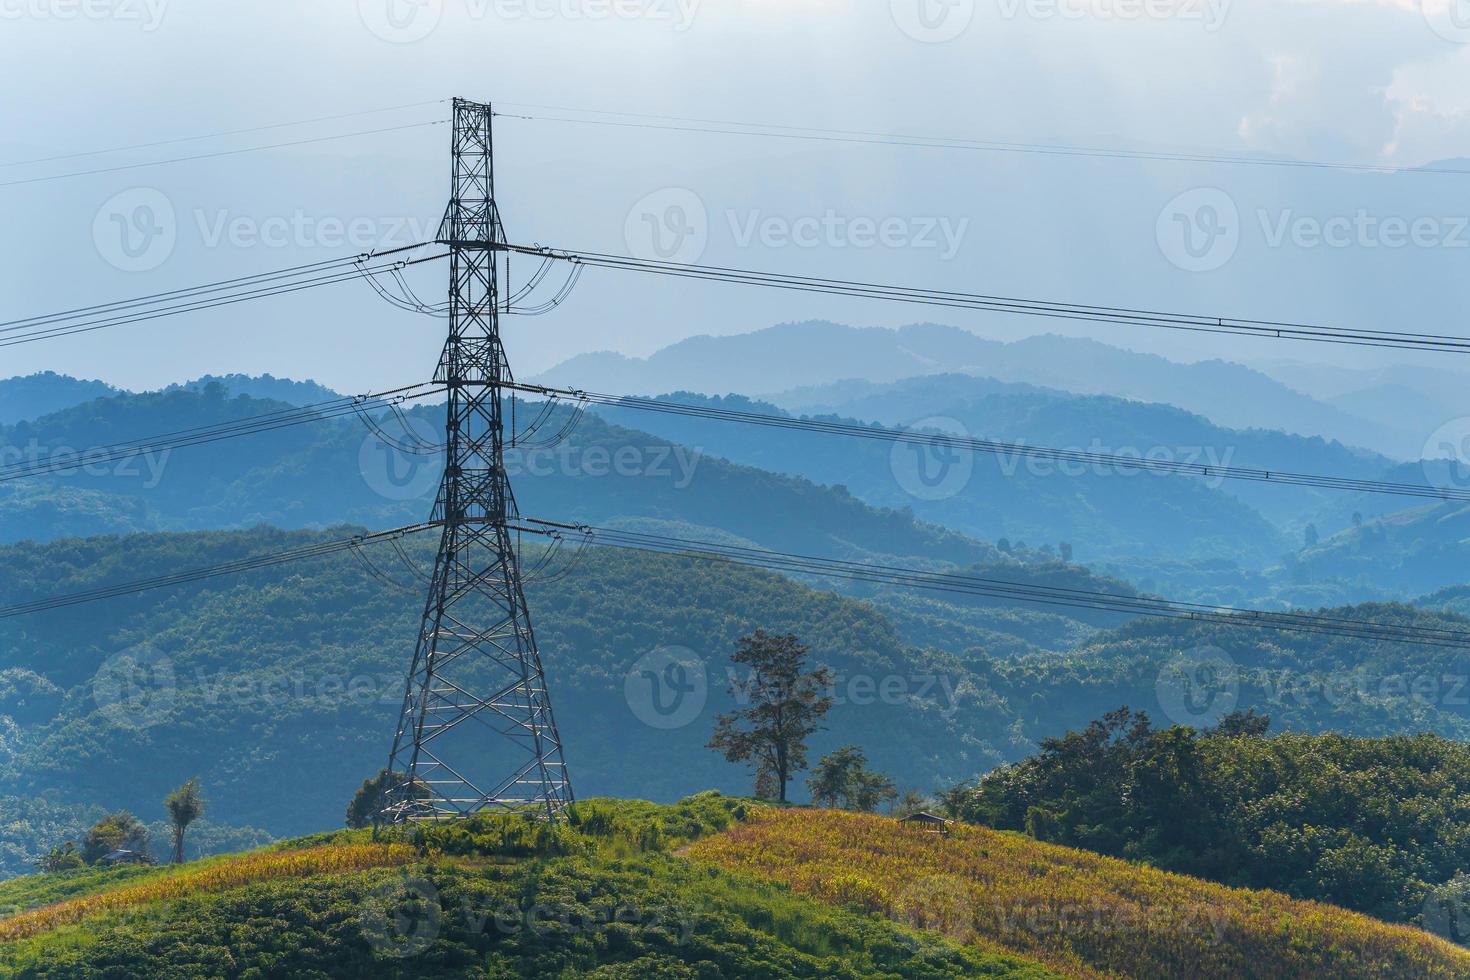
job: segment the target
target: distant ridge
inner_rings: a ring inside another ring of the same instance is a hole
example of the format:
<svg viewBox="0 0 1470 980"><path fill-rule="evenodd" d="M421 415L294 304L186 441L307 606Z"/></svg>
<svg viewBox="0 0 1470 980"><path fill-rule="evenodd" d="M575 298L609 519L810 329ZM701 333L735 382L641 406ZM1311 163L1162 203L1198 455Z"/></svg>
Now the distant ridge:
<svg viewBox="0 0 1470 980"><path fill-rule="evenodd" d="M19 376L0 380L0 425L10 425L18 422L41 417L94 399L120 393L118 389L101 381L79 379L48 371L25 376Z"/></svg>
<svg viewBox="0 0 1470 980"><path fill-rule="evenodd" d="M745 334L688 338L640 359L606 351L575 356L537 377L538 381L609 392L649 395L681 390L717 395L733 393L767 397L844 382L861 381L882 384L928 375L958 373L1049 387L1079 394L1103 394L1182 407L1225 427L1276 429L1343 442L1399 458L1414 458L1424 438L1417 430L1405 431L1380 417L1363 416L1305 393L1255 368L1223 360L1182 363L1081 338L1041 335L1007 343L990 340L956 327L924 322L898 328L860 328L822 321L783 324ZM773 398L796 409L793 400ZM1365 402L1380 411L1381 402Z"/></svg>

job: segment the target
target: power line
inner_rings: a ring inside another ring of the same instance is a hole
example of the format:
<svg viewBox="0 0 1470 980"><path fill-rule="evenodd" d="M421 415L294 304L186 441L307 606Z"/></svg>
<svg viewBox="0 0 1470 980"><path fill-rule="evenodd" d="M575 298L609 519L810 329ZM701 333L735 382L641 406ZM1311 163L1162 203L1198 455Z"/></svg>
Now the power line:
<svg viewBox="0 0 1470 980"><path fill-rule="evenodd" d="M974 438L933 431L885 427L877 424L848 423L818 418L781 416L633 396L624 396L519 383L507 386L523 392L557 398L565 397L596 405L889 442L904 442L943 446L1000 456L1011 455L1182 476L1224 479L1451 500L1470 500L1470 489L1440 488L1419 484L1296 473L1262 469L1150 459L1114 453L1064 449Z"/></svg>
<svg viewBox="0 0 1470 980"><path fill-rule="evenodd" d="M1044 586L957 573L926 571L907 567L849 561L764 550L671 536L524 518L515 527L524 533L577 532L611 547L675 555L747 565L784 573L811 575L1029 603L1123 613L1129 615L1191 620L1226 626L1236 626L1458 648L1470 647L1470 631L1391 625L1311 613L1276 612L1087 590Z"/></svg>
<svg viewBox="0 0 1470 980"><path fill-rule="evenodd" d="M1312 324L1175 313L1124 307L1089 305L815 277L725 267L632 258L604 253L582 252L536 246L505 245L509 251L603 268L673 277L903 303L1089 322L1151 327L1184 331L1334 343L1355 346L1462 353L1470 351L1470 338L1450 335L1340 328Z"/></svg>
<svg viewBox="0 0 1470 980"><path fill-rule="evenodd" d="M520 517L507 526L516 532L552 537L575 531L588 541L612 547L758 567L788 575L807 575L1044 605L1112 612L1128 615L1189 620L1227 627L1244 627L1456 648L1470 647L1470 631L1394 625L1309 613L1267 611L1089 590L1036 585L986 577L778 552L678 537ZM333 554L378 541L394 541L442 525L433 521L335 540L97 588L0 606L0 619L29 614Z"/></svg>
<svg viewBox="0 0 1470 980"><path fill-rule="evenodd" d="M77 592L51 596L40 599L0 606L0 619L46 611L100 600L125 596L175 585L187 584L215 577L239 573L312 558L330 555L378 541L398 540L438 525L429 522L313 544L283 551L261 554L155 577L134 580Z"/></svg>
<svg viewBox="0 0 1470 980"><path fill-rule="evenodd" d="M25 160L0 163L0 170L10 168L139 150L269 131L319 123L443 104L449 100L435 100L369 109L251 127L92 150L74 152Z"/></svg>
<svg viewBox="0 0 1470 980"><path fill-rule="evenodd" d="M1454 168L1398 168L1387 165L1283 158L1233 154L1135 150L1125 148L983 140L965 137L903 134L631 112L624 112L521 103L500 103L531 109L573 113L604 118L496 113L505 118L536 122L590 125L660 131L755 137L835 143L1116 159L1315 169L1377 174L1423 174L1470 175L1470 170Z"/></svg>
<svg viewBox="0 0 1470 980"><path fill-rule="evenodd" d="M339 140L441 125L449 120L435 120L369 130L315 137L266 145L239 148L165 159L148 161L103 168L23 178L0 182L0 188L28 185L66 179L122 172L156 166L233 156L248 153L290 148Z"/></svg>
<svg viewBox="0 0 1470 980"><path fill-rule="evenodd" d="M445 253L370 265L371 260L423 248L424 243L381 252L317 262L259 274L56 313L0 322L0 348L210 309L368 277L442 259Z"/></svg>
<svg viewBox="0 0 1470 980"><path fill-rule="evenodd" d="M384 392L336 399L310 405L264 413L209 426L199 426L153 436L144 440L99 446L73 455L52 454L44 459L0 467L0 482L67 472L81 468L106 464L143 455L202 445L308 423L346 417L384 408L395 409L406 402L432 396L442 390L441 386L431 383L421 383Z"/></svg>

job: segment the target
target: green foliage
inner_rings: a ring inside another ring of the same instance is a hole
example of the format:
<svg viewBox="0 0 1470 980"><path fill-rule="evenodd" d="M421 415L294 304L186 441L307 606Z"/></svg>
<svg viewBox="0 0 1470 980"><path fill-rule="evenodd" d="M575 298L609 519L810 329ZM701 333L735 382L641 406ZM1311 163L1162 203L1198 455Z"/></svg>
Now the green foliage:
<svg viewBox="0 0 1470 980"><path fill-rule="evenodd" d="M565 823L551 824L530 812L523 814L485 813L458 820L420 827L414 832L413 842L430 853L461 857L547 857L586 853L588 849L585 841Z"/></svg>
<svg viewBox="0 0 1470 980"><path fill-rule="evenodd" d="M107 977L178 976L381 978L554 977L825 978L917 978L982 977L1043 980L1054 975L1032 962L966 948L855 912L831 908L790 891L651 850L632 856L596 856L584 846L558 856L544 848L515 860L483 861L535 842L518 836L529 822L516 815L487 816L425 831L459 827L465 832L431 838L463 850L461 858L442 851L431 863L399 869L270 881L121 912L99 912L78 926L58 928L31 940L0 946L0 974L24 978L100 980ZM595 800L578 804L563 833L585 845L600 835L667 827L680 834L715 830L750 803L702 793L669 808L637 801Z"/></svg>
<svg viewBox="0 0 1470 980"><path fill-rule="evenodd" d="M173 862L177 864L184 861L184 839L187 828L202 816L206 808L206 803L200 791L197 779L191 778L171 793L164 799L164 807L168 814L173 836Z"/></svg>
<svg viewBox="0 0 1470 980"><path fill-rule="evenodd" d="M1239 706L1272 716L1279 729L1378 735L1425 731L1470 739L1470 712L1450 685L1431 698L1381 693L1383 678L1452 677L1463 673L1456 650L1175 622L1131 624L1102 635L1055 613L950 604L909 592L913 604L874 605L812 589L777 575L680 557L591 550L568 576L530 583L530 600L564 742L577 748L570 762L581 793L672 800L710 786L748 793L742 772L705 749L709 718L737 707L723 684L727 652L755 628L799 635L811 645L811 661L845 678L900 679L908 696L893 702L837 704L810 741L813 760L843 744L863 743L873 765L906 786L939 787L1034 751L1040 738L1078 727L1123 702L1153 708L1160 669L1183 649L1212 643L1229 651L1240 671ZM189 830L189 848L217 854L339 823L344 804L381 765L402 696L404 646L418 625L416 607L347 554L0 622L0 713L28 719L12 736L0 735L0 872L25 873L52 845L81 836L108 808L155 814L158 800L192 773L207 783L213 813ZM0 546L0 592L18 602L289 548L345 534L256 530ZM711 667L704 721L671 731L649 729L628 712L627 673L641 655L664 646L685 647ZM158 725L120 727L94 703L92 679L111 656L146 642L173 663L175 686L159 704ZM1398 606L1366 606L1332 614L1450 630L1466 628L1466 619ZM895 623L960 652L911 648ZM408 543L408 557L427 566L433 542ZM1322 696L1328 679L1345 679L1340 692ZM383 569L399 560L389 552L373 555ZM1038 648L1084 643L1066 654Z"/></svg>
<svg viewBox="0 0 1470 980"><path fill-rule="evenodd" d="M382 812L389 802L391 792L407 784L408 778L404 773L396 773L384 768L374 776L364 781L348 805L345 821L348 828L355 829L379 826ZM421 799L431 795L431 791L421 783L416 783L412 791L414 796Z"/></svg>
<svg viewBox="0 0 1470 980"><path fill-rule="evenodd" d="M725 796L711 789L686 798L673 805L663 805L640 800L600 799L579 802L568 810L568 824L578 832L594 839L602 854L621 849L637 853L672 849L724 830L733 824L745 820L752 809L764 806L761 802Z"/></svg>
<svg viewBox="0 0 1470 980"><path fill-rule="evenodd" d="M80 855L86 864L95 864L109 853L116 850L127 850L139 855L147 861L151 861L150 840L147 827L132 814L126 811L119 811L103 818L88 831L83 841Z"/></svg>
<svg viewBox="0 0 1470 980"><path fill-rule="evenodd" d="M597 854L602 857L628 857L666 851L720 831L745 818L751 804L710 790L668 806L638 800L598 799L580 801L567 809L564 822L549 826L534 813L482 813L466 819L416 828L412 840L429 853L460 857L523 858Z"/></svg>
<svg viewBox="0 0 1470 980"><path fill-rule="evenodd" d="M868 768L866 756L858 746L848 745L829 753L819 761L807 783L815 806L838 807L872 813L883 803L896 798L897 791L891 779Z"/></svg>
<svg viewBox="0 0 1470 980"><path fill-rule="evenodd" d="M1064 737L1044 741L1038 755L987 774L973 787L958 787L944 795L947 808L958 817L999 829L1022 830L1036 838L1129 858L1236 886L1275 889L1297 897L1317 899L1398 922L1420 922L1431 899L1458 902L1466 887L1459 880L1470 845L1470 746L1432 736L1359 738L1336 735L1264 734L1264 718L1243 714L1228 716L1216 730L1201 732L1186 727L1154 728L1145 715L1124 708Z"/></svg>
<svg viewBox="0 0 1470 980"><path fill-rule="evenodd" d="M44 873L54 873L74 870L84 867L85 863L74 842L68 841L54 847L37 861L37 869Z"/></svg>
<svg viewBox="0 0 1470 980"><path fill-rule="evenodd" d="M102 814L86 804L148 812L188 775L197 774L208 788L213 818L289 837L341 822L348 799L380 768L401 702L405 644L417 629L417 608L346 554L62 611L0 621L0 666L29 664L61 695L0 760L0 782L15 799L13 808L0 801L0 871L23 873L51 845L80 836ZM741 637L760 627L809 637L812 660L844 676L923 678L946 673L906 646L881 614L862 603L802 586L778 575L677 557L591 550L568 576L535 581L528 586L561 734L576 750L571 766L580 793L674 800L712 785L732 792L749 791L740 771L704 748L714 714L732 709L719 665ZM0 547L0 593L17 600L89 588L302 545L350 532L340 528L319 534L271 530L147 536ZM871 751L881 769L905 764L904 781L927 786L954 772L943 757L953 738L944 687L934 684L922 699L835 709L810 746L818 754L876 731L886 735ZM664 646L686 647L711 667L709 702L700 722L675 731L651 730L629 712L624 690L628 673L640 656ZM175 685L158 699L158 724L120 727L94 703L92 679L111 657L143 642L171 660ZM963 741L974 746L1005 736L1001 715L976 711ZM406 553L423 567L432 561L432 540L409 541ZM385 569L399 560L388 550L372 557ZM202 839L203 821L189 832L191 848ZM989 695L959 693L960 704ZM628 759L658 760L657 764L629 766Z"/></svg>
<svg viewBox="0 0 1470 980"><path fill-rule="evenodd" d="M749 762L759 778L763 774L775 780L776 798L786 802L787 786L794 773L807 767L808 740L833 705L831 671L823 667L807 670L808 649L794 634L774 635L760 629L741 639L730 661L750 671L749 678L731 681L729 693L738 705L734 711L718 716L708 747L717 750L730 762Z"/></svg>

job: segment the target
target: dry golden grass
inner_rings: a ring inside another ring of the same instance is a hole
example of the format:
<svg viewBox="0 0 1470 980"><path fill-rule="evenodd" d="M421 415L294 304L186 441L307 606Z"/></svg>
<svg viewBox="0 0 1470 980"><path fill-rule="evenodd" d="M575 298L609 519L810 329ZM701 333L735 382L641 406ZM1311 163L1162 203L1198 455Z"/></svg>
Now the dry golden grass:
<svg viewBox="0 0 1470 980"><path fill-rule="evenodd" d="M965 943L1035 959L1066 975L1081 978L1382 978L1470 978L1470 952L1412 927L1391 925L1332 906L1295 900L1275 892L1234 889L1083 851L1039 843L1023 836L958 825L950 837L928 834L881 817L832 811L777 810L753 813L750 822L691 845L688 857L787 884L798 892L939 931Z"/></svg>
<svg viewBox="0 0 1470 980"><path fill-rule="evenodd" d="M416 849L405 845L356 844L324 846L292 851L259 852L209 865L38 908L0 920L0 942L11 942L35 936L58 927L73 924L92 914L124 910L138 906L265 881L347 872L408 864L419 858Z"/></svg>

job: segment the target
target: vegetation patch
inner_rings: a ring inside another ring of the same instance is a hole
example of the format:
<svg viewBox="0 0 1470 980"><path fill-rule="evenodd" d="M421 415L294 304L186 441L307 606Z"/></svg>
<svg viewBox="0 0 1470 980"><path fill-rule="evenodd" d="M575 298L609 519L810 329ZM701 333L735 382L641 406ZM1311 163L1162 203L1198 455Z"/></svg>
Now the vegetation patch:
<svg viewBox="0 0 1470 980"><path fill-rule="evenodd" d="M95 913L113 911L184 897L202 892L214 892L256 882L287 878L297 878L406 864L418 858L417 850L406 845L364 844L279 852L264 852L218 861L185 871L164 874L28 911L0 920L0 942L11 942L79 921Z"/></svg>
<svg viewBox="0 0 1470 980"><path fill-rule="evenodd" d="M797 892L941 932L955 940L1036 958L1069 976L1150 978L1244 976L1259 978L1338 977L1452 978L1470 976L1470 952L1414 928L1382 923L1356 913L1271 892L1239 890L1082 851L1039 843L1021 835L956 824L939 834L876 816L833 811L770 810L753 814L749 822L691 846L689 857L785 884Z"/></svg>

